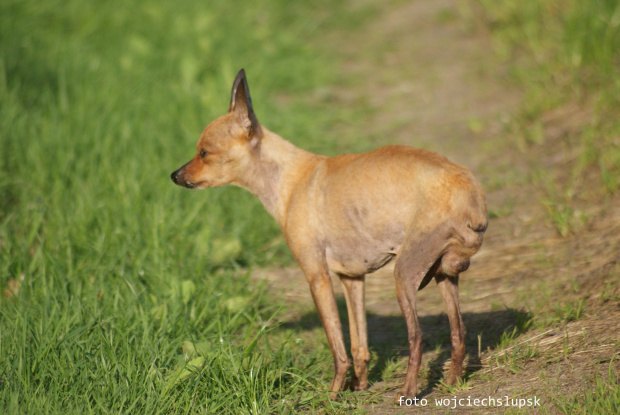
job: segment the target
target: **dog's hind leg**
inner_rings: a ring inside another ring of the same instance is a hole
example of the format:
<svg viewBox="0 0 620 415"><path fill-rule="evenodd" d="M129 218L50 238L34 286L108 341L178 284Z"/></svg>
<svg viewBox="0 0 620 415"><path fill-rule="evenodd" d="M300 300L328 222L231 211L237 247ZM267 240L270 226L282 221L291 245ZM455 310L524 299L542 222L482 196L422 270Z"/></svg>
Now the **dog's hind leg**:
<svg viewBox="0 0 620 415"><path fill-rule="evenodd" d="M408 364L408 369L405 382L401 394L406 398L412 398L418 393L417 380L422 354L422 331L419 325L416 306L416 296L423 282L427 282L433 276L428 274L436 271L436 261L442 254L449 236L448 226L440 226L431 232L425 233L417 233L407 236L396 258L395 271L396 294L399 304L407 325L410 354Z"/></svg>
<svg viewBox="0 0 620 415"><path fill-rule="evenodd" d="M418 322L415 299L417 290L411 283L411 278L407 278L400 270L395 271L396 291L398 302L406 322L408 333L409 353L408 368L405 383L400 394L406 398L413 398L417 393L417 376L421 362L421 354L422 332ZM416 278L421 274L419 269Z"/></svg>
<svg viewBox="0 0 620 415"><path fill-rule="evenodd" d="M459 306L458 293L458 284L459 276L449 276L438 272L435 277L437 284L445 305L449 320L451 332L451 339L452 347L450 368L445 382L449 385L454 385L461 376L464 357L465 355L465 339L466 331L462 319Z"/></svg>
<svg viewBox="0 0 620 415"><path fill-rule="evenodd" d="M466 331L463 323L459 306L458 291L459 274L467 270L470 264L470 258L480 247L486 227L486 221L478 220L479 224L475 226L460 227L458 236L448 248L440 260L441 266L435 276L438 287L445 305L450 324L452 349L450 369L445 381L450 385L454 385L462 375L462 368L465 355L465 339Z"/></svg>
<svg viewBox="0 0 620 415"><path fill-rule="evenodd" d="M367 365L370 359L370 354L368 348L367 329L364 293L365 276L358 277L354 278L342 275L339 275L343 286L347 307L350 328L351 348L351 353L353 358L355 375L351 382L351 388L354 390L362 390L367 388L368 384L368 370Z"/></svg>

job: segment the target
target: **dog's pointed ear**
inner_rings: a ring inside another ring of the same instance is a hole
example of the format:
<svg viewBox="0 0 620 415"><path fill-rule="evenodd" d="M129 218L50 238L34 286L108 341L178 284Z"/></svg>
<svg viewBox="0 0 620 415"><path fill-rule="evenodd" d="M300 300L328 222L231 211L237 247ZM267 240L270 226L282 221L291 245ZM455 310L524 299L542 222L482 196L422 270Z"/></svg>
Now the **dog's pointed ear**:
<svg viewBox="0 0 620 415"><path fill-rule="evenodd" d="M253 110L251 97L244 69L241 69L238 73L232 87L230 104L229 109L229 113L237 114L248 131L248 139L260 138L262 134L262 130Z"/></svg>

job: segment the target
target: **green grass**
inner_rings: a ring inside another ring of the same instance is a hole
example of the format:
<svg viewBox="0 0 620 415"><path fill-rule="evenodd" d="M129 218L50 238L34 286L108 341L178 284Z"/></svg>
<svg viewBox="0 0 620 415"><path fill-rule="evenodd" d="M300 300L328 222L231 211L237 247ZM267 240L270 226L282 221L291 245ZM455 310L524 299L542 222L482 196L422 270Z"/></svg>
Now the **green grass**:
<svg viewBox="0 0 620 415"><path fill-rule="evenodd" d="M234 187L193 193L173 185L168 175L193 156L195 143L205 125L227 109L231 84L241 66L247 71L257 115L263 124L304 148L329 154L368 145L330 134L334 125L353 121L360 115L335 105L326 90L350 81L338 71L337 50L328 48L322 37L330 31L354 29L365 18L365 10L347 11L343 2L319 1L309 5L283 1L177 1L98 2L70 0L41 2L8 0L0 4L0 288L17 294L0 300L0 413L258 413L295 412L301 407L338 408L324 399L331 359L324 343L305 350L290 338L295 329L281 329L270 320L277 311L244 269L253 265L288 263L291 258L274 222L252 196ZM183 344L200 343L198 355L184 357Z"/></svg>
<svg viewBox="0 0 620 415"><path fill-rule="evenodd" d="M258 119L267 127L304 148L326 154L367 149L372 139L347 136L345 126L363 120L363 112L337 104L333 89L364 83L341 71L338 46L329 33L358 29L369 15L367 9L348 9L343 1L320 0L307 5L282 0L229 2L149 1L120 2L4 0L0 7L0 292L8 291L0 300L0 413L299 413L352 413L358 400L345 392L339 402L328 401L325 391L331 377L331 357L320 327L313 341L298 340L298 329L276 325L279 310L262 286L250 280L249 267L288 263L292 260L274 222L252 196L236 188L191 192L173 185L168 175L193 155L195 142L206 123L227 110L231 83L239 68L246 68ZM592 117L565 141L576 153L568 183L549 173L539 179L548 188L546 204L561 233L570 235L583 221L573 203L586 173L596 171L596 180L588 186L604 198L618 192L620 153L617 141L620 131L619 29L620 9L614 1L540 0L530 2L482 0L497 52L510 62L512 79L524 88L527 102L509 126L514 145L524 151L550 146L540 117L546 112L575 102L592 110ZM557 319L568 321L581 317L584 303L564 303L556 309ZM387 363L383 375L389 379L402 368L402 360ZM506 360L518 362L536 351L516 349ZM454 19L453 14L437 15L438 22ZM617 391L616 378L602 383ZM508 332L502 342L508 344L517 336ZM510 214L509 204L494 215Z"/></svg>
<svg viewBox="0 0 620 415"><path fill-rule="evenodd" d="M610 364L607 374L601 374L599 369L593 381L594 387L591 393L586 393L581 396L568 398L569 397L560 396L556 398L554 404L558 411L567 414L601 414L618 413L620 410L620 385L618 375L613 372L613 365Z"/></svg>
<svg viewBox="0 0 620 415"><path fill-rule="evenodd" d="M510 80L522 90L524 95L523 103L517 114L509 123L508 134L515 147L538 159L542 155L559 157L560 162L545 163L544 172L536 171L532 178L546 193L543 203L548 209L550 219L563 237L579 231L587 219L579 211L580 198L604 199L616 193L620 187L620 146L618 140L620 132L620 3L614 0L579 1L539 0L524 2L513 0L498 2L486 0L477 0L484 14L483 21L490 30L495 52L509 64ZM563 119L564 123L575 126L559 137L551 137L545 127L545 115L575 107L572 115ZM570 172L567 177L559 174L559 169Z"/></svg>

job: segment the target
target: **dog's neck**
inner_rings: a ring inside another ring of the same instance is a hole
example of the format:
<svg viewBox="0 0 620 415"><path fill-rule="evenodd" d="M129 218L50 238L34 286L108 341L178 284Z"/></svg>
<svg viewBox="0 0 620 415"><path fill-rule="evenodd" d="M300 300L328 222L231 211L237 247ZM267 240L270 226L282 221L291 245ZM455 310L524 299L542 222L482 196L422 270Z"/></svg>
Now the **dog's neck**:
<svg viewBox="0 0 620 415"><path fill-rule="evenodd" d="M325 157L316 155L299 148L261 126L263 135L252 161L252 165L246 170L246 174L235 184L246 189L259 198L265 208L278 223L282 227L288 204L296 183L300 178L299 166L314 165L309 161L313 159L317 161Z"/></svg>

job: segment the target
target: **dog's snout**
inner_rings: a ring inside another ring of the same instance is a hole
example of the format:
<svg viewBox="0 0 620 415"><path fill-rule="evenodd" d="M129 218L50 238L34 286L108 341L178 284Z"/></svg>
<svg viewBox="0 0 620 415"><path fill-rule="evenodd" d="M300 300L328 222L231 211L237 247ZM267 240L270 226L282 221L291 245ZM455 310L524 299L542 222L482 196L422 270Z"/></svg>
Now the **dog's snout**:
<svg viewBox="0 0 620 415"><path fill-rule="evenodd" d="M171 179L174 183L178 185L189 189L193 189L196 188L196 184L187 178L187 176L183 170L184 166L170 174Z"/></svg>

